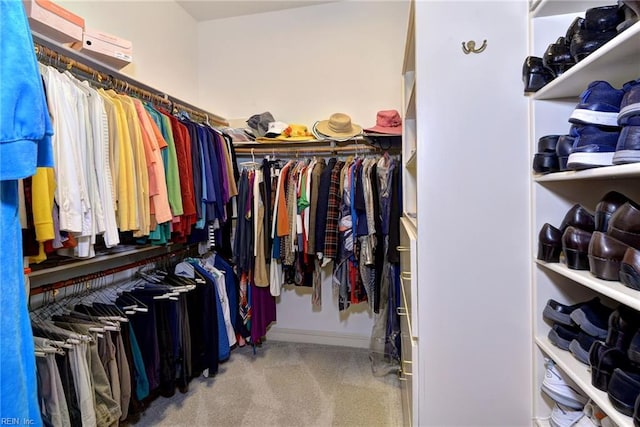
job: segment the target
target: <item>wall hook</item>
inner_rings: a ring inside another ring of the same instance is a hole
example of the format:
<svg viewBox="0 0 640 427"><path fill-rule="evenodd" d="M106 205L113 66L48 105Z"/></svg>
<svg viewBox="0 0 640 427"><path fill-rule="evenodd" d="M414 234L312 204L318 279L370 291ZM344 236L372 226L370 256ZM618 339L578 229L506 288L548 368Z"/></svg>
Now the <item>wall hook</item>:
<svg viewBox="0 0 640 427"><path fill-rule="evenodd" d="M478 54L483 52L486 49L487 45L487 40L485 39L482 44L479 48L476 48L476 44L475 41L471 40L466 43L466 46L464 40L462 43L462 49L465 54L474 53Z"/></svg>

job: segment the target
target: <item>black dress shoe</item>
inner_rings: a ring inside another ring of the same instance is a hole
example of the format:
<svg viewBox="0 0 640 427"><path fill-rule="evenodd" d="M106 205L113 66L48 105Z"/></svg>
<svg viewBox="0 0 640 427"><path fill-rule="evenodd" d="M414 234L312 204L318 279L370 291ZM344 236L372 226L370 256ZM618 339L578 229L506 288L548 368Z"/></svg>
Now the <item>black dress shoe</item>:
<svg viewBox="0 0 640 427"><path fill-rule="evenodd" d="M569 345L569 350L576 359L584 364L589 365L589 352L592 346L597 340L596 338L591 336L587 334L582 331L580 331L575 339L572 340Z"/></svg>
<svg viewBox="0 0 640 427"><path fill-rule="evenodd" d="M584 18L580 17L576 17L569 27L568 28L565 35L565 42L569 47L570 45L576 32L584 26Z"/></svg>
<svg viewBox="0 0 640 427"><path fill-rule="evenodd" d="M579 204L575 204L565 215L560 226L560 230L564 231L567 227L572 226L588 232L593 232L595 229L595 219L593 214Z"/></svg>
<svg viewBox="0 0 640 427"><path fill-rule="evenodd" d="M588 249L592 234L591 232L585 231L572 226L568 226L562 236L562 246L566 264L568 268L578 270L589 270Z"/></svg>
<svg viewBox="0 0 640 427"><path fill-rule="evenodd" d="M560 37L556 42L549 45L542 58L544 66L552 70L556 78L576 64L571 54L569 45L567 45L564 37Z"/></svg>
<svg viewBox="0 0 640 427"><path fill-rule="evenodd" d="M607 232L608 224L610 218L616 210L630 200L628 197L616 191L611 191L606 194L603 197L596 206L595 211L595 230L603 232Z"/></svg>
<svg viewBox="0 0 640 427"><path fill-rule="evenodd" d="M632 289L640 290L640 251L629 246L625 253L622 260L619 274L621 282L626 286Z"/></svg>
<svg viewBox="0 0 640 427"><path fill-rule="evenodd" d="M552 71L544 66L542 58L533 56L528 56L523 63L522 76L524 84L524 92L527 93L536 92L555 78L555 77Z"/></svg>
<svg viewBox="0 0 640 427"><path fill-rule="evenodd" d="M537 173L544 173L555 172L559 170L559 165L556 150L559 135L547 135L542 137L538 141L538 152L534 155L533 164L533 170Z"/></svg>
<svg viewBox="0 0 640 427"><path fill-rule="evenodd" d="M617 4L614 5L610 5L586 9L583 28L590 31L603 32L615 30L618 25L624 20L624 16L623 12Z"/></svg>
<svg viewBox="0 0 640 427"><path fill-rule="evenodd" d="M556 152L558 159L559 166L559 170L562 171L568 170L567 165L568 158L571 153L575 137L568 135L563 135L559 137L556 147Z"/></svg>
<svg viewBox="0 0 640 427"><path fill-rule="evenodd" d="M592 346L589 353L589 361L591 368L591 379L592 385L605 393L608 389L611 379L616 368L629 369L631 364L625 353L618 349L613 347L609 347L597 340Z"/></svg>
<svg viewBox="0 0 640 427"><path fill-rule="evenodd" d="M618 281L621 262L628 246L624 243L617 240L610 236L596 230L592 235L589 245L588 253L590 272L596 277L605 280Z"/></svg>
<svg viewBox="0 0 640 427"><path fill-rule="evenodd" d="M632 416L636 400L640 394L640 373L630 370L624 370L620 368L616 368L613 373L609 382L607 391L609 399L616 410L627 416Z"/></svg>
<svg viewBox="0 0 640 427"><path fill-rule="evenodd" d="M571 42L570 49L571 54L575 62L579 62L615 37L618 34L616 30L602 32L596 31L592 31L585 29L579 29L575 34Z"/></svg>
<svg viewBox="0 0 640 427"><path fill-rule="evenodd" d="M594 298L594 299L585 304L573 311L570 315L572 321L579 325L581 330L590 335L602 340L606 339L608 333L609 319L613 310L601 303L598 298Z"/></svg>
<svg viewBox="0 0 640 427"><path fill-rule="evenodd" d="M559 257L562 250L562 232L558 229L548 223L545 223L539 232L538 243L538 252L537 259L547 262L559 262Z"/></svg>
<svg viewBox="0 0 640 427"><path fill-rule="evenodd" d="M640 249L640 209L634 202L627 202L614 212L609 221L607 232L609 235L636 249Z"/></svg>
<svg viewBox="0 0 640 427"><path fill-rule="evenodd" d="M610 347L615 347L626 353L640 325L640 314L639 312L624 305L620 305L617 309L612 312L609 318L608 325L608 331L605 343Z"/></svg>

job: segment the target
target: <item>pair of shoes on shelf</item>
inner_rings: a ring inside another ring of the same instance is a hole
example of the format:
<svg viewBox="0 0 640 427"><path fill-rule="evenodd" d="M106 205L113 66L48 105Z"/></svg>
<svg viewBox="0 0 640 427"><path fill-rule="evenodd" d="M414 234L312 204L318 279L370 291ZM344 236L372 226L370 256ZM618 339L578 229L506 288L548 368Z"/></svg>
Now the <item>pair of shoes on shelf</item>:
<svg viewBox="0 0 640 427"><path fill-rule="evenodd" d="M559 262L560 253L564 252L566 264L574 269L579 264L583 264L587 263L586 252L591 234L594 230L595 226L595 220L594 215L577 203L566 213L560 225L559 229L548 223L544 224L539 233L538 244L538 259L548 262ZM584 252L584 257L577 258L577 252ZM588 267L581 269L588 269Z"/></svg>
<svg viewBox="0 0 640 427"><path fill-rule="evenodd" d="M556 403L552 410L549 422L552 427L617 427L615 423L593 402L589 401L585 406L583 410L576 410Z"/></svg>
<svg viewBox="0 0 640 427"><path fill-rule="evenodd" d="M549 340L560 349L571 352L576 359L586 365L589 365L588 354L592 345L597 339L578 328L555 323L549 331L548 336Z"/></svg>
<svg viewBox="0 0 640 427"><path fill-rule="evenodd" d="M568 158L570 154L575 140L575 136L569 134L565 135L547 135L538 139L538 151L534 156L532 169L535 173L544 174L568 170L567 165Z"/></svg>
<svg viewBox="0 0 640 427"><path fill-rule="evenodd" d="M576 106L568 121L573 124L572 132L576 135L567 164L568 169L581 169L640 161L640 79L624 83L621 89L616 89L605 81L595 81L589 84L588 88L581 94L581 102Z"/></svg>
<svg viewBox="0 0 640 427"><path fill-rule="evenodd" d="M625 14L617 4L614 5L590 8L585 13L584 19L578 18L572 23L572 27L575 26L575 32L570 43L570 51L573 58L576 63L582 60L612 39L618 34L617 27L625 21Z"/></svg>
<svg viewBox="0 0 640 427"><path fill-rule="evenodd" d="M571 305L566 305L552 299L549 299L543 311L543 318L550 321L554 322L558 327L551 330L556 329L555 334L564 339L571 337L573 339L579 337L575 327L578 326L581 331L597 340L604 340L608 335L609 323L609 319L613 310L601 303L599 297L595 297L590 300ZM559 326L565 327L558 333Z"/></svg>
<svg viewBox="0 0 640 427"><path fill-rule="evenodd" d="M554 361L550 359L545 359L545 365L546 369L544 378L542 382L541 390L558 404L563 407L570 408L574 410L582 410L588 402L588 398L577 387L573 385L567 380L556 366Z"/></svg>

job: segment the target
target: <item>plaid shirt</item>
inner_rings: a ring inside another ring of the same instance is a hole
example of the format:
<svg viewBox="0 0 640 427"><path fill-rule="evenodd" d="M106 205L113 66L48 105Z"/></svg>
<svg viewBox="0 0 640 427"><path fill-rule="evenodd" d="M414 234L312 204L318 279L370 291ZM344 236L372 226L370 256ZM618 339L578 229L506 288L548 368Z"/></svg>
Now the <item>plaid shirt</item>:
<svg viewBox="0 0 640 427"><path fill-rule="evenodd" d="M337 254L338 240L338 225L340 201L341 197L340 192L340 178L342 169L345 164L343 161L337 161L332 171L329 192L327 215L327 220L325 232L324 257L335 259Z"/></svg>

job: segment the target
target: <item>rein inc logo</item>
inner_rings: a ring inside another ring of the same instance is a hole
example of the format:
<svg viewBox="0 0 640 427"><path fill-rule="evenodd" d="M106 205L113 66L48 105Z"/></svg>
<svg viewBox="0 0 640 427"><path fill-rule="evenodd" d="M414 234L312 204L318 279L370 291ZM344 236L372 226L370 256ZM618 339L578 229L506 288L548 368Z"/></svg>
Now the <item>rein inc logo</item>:
<svg viewBox="0 0 640 427"><path fill-rule="evenodd" d="M31 425L35 424L35 420L34 419L13 417L14 418L8 417L0 417L0 425Z"/></svg>

